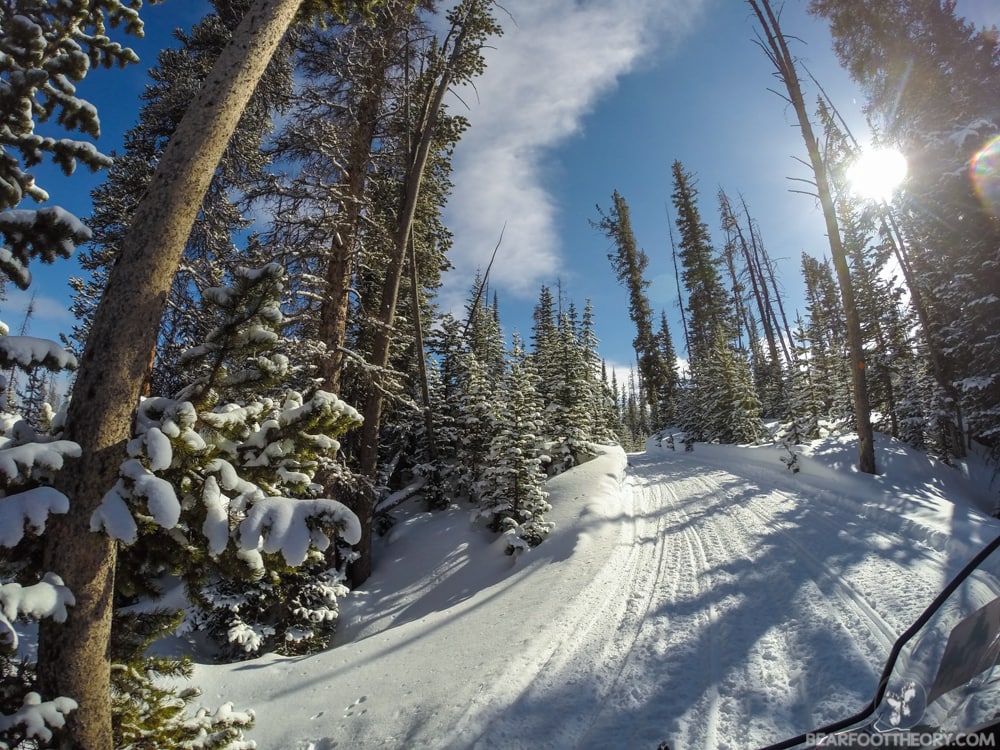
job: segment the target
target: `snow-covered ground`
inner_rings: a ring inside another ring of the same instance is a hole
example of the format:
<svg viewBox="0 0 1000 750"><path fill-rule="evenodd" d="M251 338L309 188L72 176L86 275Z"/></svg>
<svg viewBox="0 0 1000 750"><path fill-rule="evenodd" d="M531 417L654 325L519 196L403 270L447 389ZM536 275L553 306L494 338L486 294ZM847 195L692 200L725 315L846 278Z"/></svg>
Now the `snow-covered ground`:
<svg viewBox="0 0 1000 750"><path fill-rule="evenodd" d="M262 750L315 750L385 748L654 748L665 739L675 749L757 748L852 713L868 701L890 644L969 558L1000 531L1000 523L985 515L992 507L989 473L947 468L880 436L877 454L881 476L869 477L850 469L857 452L850 440L827 440L806 449L798 475L786 471L776 447L697 446L693 453L675 452L652 441L646 453L626 457L618 448L548 483L555 531L543 544L516 559L503 554L503 543L472 523L470 510L457 508L433 514L407 510L382 544L373 578L344 601L337 649L300 659L272 656L233 665L199 665L194 676L208 705L229 701L257 713L250 735Z"/></svg>

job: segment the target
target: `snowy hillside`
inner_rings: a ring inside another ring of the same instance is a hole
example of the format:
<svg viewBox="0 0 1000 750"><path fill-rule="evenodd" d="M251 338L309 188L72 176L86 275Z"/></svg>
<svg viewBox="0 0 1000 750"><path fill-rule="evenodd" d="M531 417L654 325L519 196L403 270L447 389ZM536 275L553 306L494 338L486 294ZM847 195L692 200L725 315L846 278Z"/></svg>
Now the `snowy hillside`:
<svg viewBox="0 0 1000 750"><path fill-rule="evenodd" d="M335 748L653 748L666 739L674 748L754 748L852 713L868 700L889 645L975 551L1000 531L1000 523L989 518L989 479L945 467L880 436L877 478L850 470L856 450L849 442L825 441L808 449L795 476L782 466L778 449L699 445L689 454L650 444L647 453L627 457L617 449L548 482L555 532L544 543L514 560L460 508L434 514L406 510L379 550L378 567L367 585L344 601L337 649L301 659L272 656L233 665L199 665L194 678L209 705L227 701L257 713L251 736L261 749L324 750Z"/></svg>

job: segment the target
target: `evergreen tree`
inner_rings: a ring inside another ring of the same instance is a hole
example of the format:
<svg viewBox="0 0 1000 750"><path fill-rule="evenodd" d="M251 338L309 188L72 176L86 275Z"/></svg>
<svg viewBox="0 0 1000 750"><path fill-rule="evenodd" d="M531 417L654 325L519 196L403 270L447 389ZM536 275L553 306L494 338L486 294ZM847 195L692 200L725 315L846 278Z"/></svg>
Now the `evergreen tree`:
<svg viewBox="0 0 1000 750"><path fill-rule="evenodd" d="M586 302L580 328L579 342L582 352L586 376L585 397L590 423L590 439L599 443L616 443L620 441L616 400L606 374L606 365L600 358L598 349L599 343L594 327L594 317L592 304L589 298Z"/></svg>
<svg viewBox="0 0 1000 750"><path fill-rule="evenodd" d="M692 176L678 160L672 166L674 185L672 200L677 213L676 222L680 237L678 243L683 270L682 277L687 294L688 327L690 348L689 357L692 362L708 358L719 336L728 341L734 337L731 312L726 303L729 298L723 287L707 226L702 220L697 204L697 190Z"/></svg>
<svg viewBox="0 0 1000 750"><path fill-rule="evenodd" d="M680 393L680 379L677 370L677 357L665 312L661 312L660 328L657 334L657 342L665 369L666 376L657 395L661 414L666 425L674 424L677 418L678 408L677 404Z"/></svg>
<svg viewBox="0 0 1000 750"><path fill-rule="evenodd" d="M719 271L719 262L697 205L697 191L692 175L676 160L672 168L674 182L673 203L676 210L683 283L687 292L688 330L692 381L682 411L682 426L689 437L698 440L728 442L756 442L764 433L760 418L761 405L745 354L735 345L739 335L736 323L739 310L743 309L742 293L733 265L734 295L726 294Z"/></svg>
<svg viewBox="0 0 1000 750"><path fill-rule="evenodd" d="M606 214L598 207L601 219L591 224L601 230L614 244L615 250L608 256L619 280L629 291L629 314L637 332L633 344L637 358L639 374L639 387L646 406L651 410L650 419L653 429L662 427L662 419L659 411L658 394L663 389L669 364L662 359L653 330L652 313L645 291L649 284L643 275L648 263L647 254L637 247L631 224L629 208L624 198L616 191L612 195L613 208Z"/></svg>
<svg viewBox="0 0 1000 750"><path fill-rule="evenodd" d="M140 199L148 187L156 165L177 126L249 6L251 0L212 0L213 12L200 21L190 32L175 31L181 47L162 51L150 73L151 82L141 96L143 103L137 124L126 133L124 154L118 155L108 172L108 179L92 192L94 210L87 222L94 234L90 247L80 255L81 266L89 277L73 279L74 301L71 309L78 322L72 335L76 351L83 351L93 315ZM286 54L277 54L243 113L220 162L185 245L184 258L171 287L160 328L146 392L151 393L173 393L184 376L178 362L181 353L203 339L211 323L200 318L202 290L219 285L233 260L235 235L253 222L242 214L238 202L261 177L268 159L262 150L262 143L271 130L273 114L286 106L293 74ZM237 262L250 263L245 257Z"/></svg>
<svg viewBox="0 0 1000 750"><path fill-rule="evenodd" d="M766 432L760 417L761 406L753 384L748 361L720 337L705 364L706 371L701 380L701 397L704 410L702 419L707 440L730 444L752 444L760 441Z"/></svg>
<svg viewBox="0 0 1000 750"><path fill-rule="evenodd" d="M375 218L383 180L405 163L409 123L400 123L419 102L421 92L415 89L421 39L429 37L430 14L435 4L390 0L373 9L360 9L342 22L306 29L298 40L298 68L302 81L295 93L292 108L271 148L284 171L262 188L259 196L276 209L266 241L279 251L295 285L302 288L300 317L306 322L305 339L314 342L316 367L322 388L345 396L341 381L351 361L345 348L352 346L352 317L356 328L365 308L351 303L351 294L364 267L385 265L365 224L365 217Z"/></svg>
<svg viewBox="0 0 1000 750"><path fill-rule="evenodd" d="M849 428L852 421L852 403L848 397L849 367L846 338L846 326L837 294L836 285L828 261L820 262L803 252L802 262L809 320L806 332L809 344L810 366L825 419L833 422L837 429Z"/></svg>
<svg viewBox="0 0 1000 750"><path fill-rule="evenodd" d="M811 368L812 358L803 320L798 318L794 343L795 347L795 361L790 372L790 380L789 397L782 423L779 428L777 437L791 452L791 447L821 437L821 418L823 414L823 406L815 374Z"/></svg>
<svg viewBox="0 0 1000 750"><path fill-rule="evenodd" d="M907 241L903 264L910 280L911 296L918 300L923 333L944 412L940 423L944 435L961 413L969 436L996 447L1000 433L1000 383L995 376L1000 364L995 338L987 333L1000 311L1000 298L982 291L1000 288L995 251L1000 244L995 187L986 164L995 158L995 136L1000 130L1000 119L992 103L1000 89L1000 60L996 35L959 18L956 3L853 0L842 3L813 0L809 10L828 19L839 59L869 95L866 109L887 142L898 146L909 159L909 168L897 216L899 232ZM961 455L962 443L954 438L943 441L945 455Z"/></svg>
<svg viewBox="0 0 1000 750"><path fill-rule="evenodd" d="M498 301L495 296L492 304L486 304L485 295L479 294L469 301L466 306L466 336L470 350L482 365L487 373L501 373L504 365L504 348L503 335L499 319ZM484 280L478 273L473 285L474 291L483 287Z"/></svg>
<svg viewBox="0 0 1000 750"><path fill-rule="evenodd" d="M358 520L339 502L322 498L312 479L322 464L334 461L340 434L359 423L358 413L330 394L319 390L307 396L281 387L288 375L288 358L274 351L283 321L279 306L284 274L276 263L259 269L237 269L232 286L205 290L205 300L214 307L216 324L204 343L182 355L192 377L175 399L153 398L143 401L137 433L116 489L107 497L99 513L114 536L134 543L122 551L119 584L128 595L156 589L156 577L168 572L182 577L195 607L187 613L187 627L204 631L217 642L224 658L252 655L267 647L295 654L325 646L337 622L337 597L347 592L341 582L344 572L331 567L323 553L332 546L334 533L355 540ZM133 527L116 526L120 504L129 507L139 523ZM292 538L308 527L305 544Z"/></svg>
<svg viewBox="0 0 1000 750"><path fill-rule="evenodd" d="M383 275L375 297L377 316L370 326L369 364L380 376L391 364L395 339L394 335L404 266L418 262L411 248L423 241L428 246L437 246L436 237L418 236L418 208L438 216L448 185L446 179L437 181L438 191L427 191L436 181L424 178L441 162L447 168L450 150L464 129L465 122L444 116L444 97L452 85L471 80L483 71L485 64L482 51L488 40L502 31L491 15L492 4L481 0L463 0L448 13L449 31L444 37L433 39L426 52L427 67L422 72L417 88L423 95L420 111L413 116L405 112L409 146L393 192L396 198L391 220L385 225L391 228ZM370 478L376 476L379 460L385 389L380 387L368 387L363 402L364 421L359 432L357 458L360 472ZM356 499L355 508L361 520L363 532L357 559L351 566L351 579L354 584L362 583L371 573L371 540L374 498L363 494Z"/></svg>
<svg viewBox="0 0 1000 750"><path fill-rule="evenodd" d="M523 350L519 337L515 335L502 389L498 397L493 419L488 465L483 477L479 512L493 530L502 532L507 537L507 554L515 554L529 546L537 545L552 531L552 524L543 518L550 507L544 487L545 473L539 453L540 406L535 389L537 378Z"/></svg>

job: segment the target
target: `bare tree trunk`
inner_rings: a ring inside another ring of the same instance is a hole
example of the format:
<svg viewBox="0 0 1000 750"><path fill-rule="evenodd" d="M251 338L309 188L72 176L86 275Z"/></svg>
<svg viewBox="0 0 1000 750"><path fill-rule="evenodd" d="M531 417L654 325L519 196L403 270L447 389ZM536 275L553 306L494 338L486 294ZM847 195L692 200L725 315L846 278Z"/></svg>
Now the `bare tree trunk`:
<svg viewBox="0 0 1000 750"><path fill-rule="evenodd" d="M788 100L795 110L815 178L815 184L824 215L833 263L837 274L845 315L852 375L852 389L859 444L859 470L865 473L876 474L873 428L871 424L861 325L847 258L843 245L826 167L807 112L794 60L788 49L786 39L768 0L747 0L756 15L766 39L761 46L773 64L788 93Z"/></svg>
<svg viewBox="0 0 1000 750"><path fill-rule="evenodd" d="M744 213L747 219L750 238L751 257L762 287L762 297L765 308L765 314L769 316L771 326L781 347L787 365L791 366L793 359L789 346L792 339L792 333L784 310L781 293L774 274L774 266L767 253L750 213L744 197L740 196ZM771 290L773 293L773 300L777 305L781 318L780 322L772 304ZM769 291L768 282L769 280L771 291Z"/></svg>
<svg viewBox="0 0 1000 750"><path fill-rule="evenodd" d="M83 455L58 474L56 486L72 500L69 514L51 517L45 536L45 568L61 575L77 599L65 624L43 619L40 630L38 667L41 690L46 697L71 696L81 707L70 714L61 749L112 750L109 643L112 614L116 544L105 534L90 531L90 518L116 480L131 433L135 410L167 296L195 218L229 139L249 99L303 0L257 0L247 13L171 139L125 239L118 262L113 267L82 357L67 418L66 438L81 444Z"/></svg>
<svg viewBox="0 0 1000 750"><path fill-rule="evenodd" d="M735 232L743 256L760 319L768 345L768 349L773 365L778 365L779 359L775 330L769 310L770 305L766 301L766 282L761 276L754 255L741 227L733 211L728 197L724 191L720 191L720 199L724 216L724 221L731 224L732 231ZM747 218L752 236L752 225L750 217L747 212Z"/></svg>
<svg viewBox="0 0 1000 750"><path fill-rule="evenodd" d="M668 235L670 240L672 260L675 273L675 281L678 292L678 302L685 342L685 348L690 358L691 352L691 344L686 315L683 300L681 279L677 259L676 244L673 232L673 223L669 213L669 208L667 208L668 220Z"/></svg>
<svg viewBox="0 0 1000 750"><path fill-rule="evenodd" d="M362 84L364 92L358 105L356 125L352 133L345 168L343 217L339 225L339 231L332 244L326 275L326 291L319 311L318 338L326 344L327 354L319 364L319 375L324 389L339 395L344 356L350 293L355 256L358 251L362 211L367 183L367 168L372 156L372 146L376 136L388 64L388 51L384 44L373 44L370 72ZM380 25L383 29L393 22L390 8L386 8Z"/></svg>
<svg viewBox="0 0 1000 750"><path fill-rule="evenodd" d="M463 49L466 30L463 25L458 31L451 56L435 86L430 92L423 108L419 138L405 177L403 195L394 235L393 250L384 278L380 305L370 363L376 373L385 369L389 363L393 330L403 269L406 261L406 252L415 217L420 190L445 95L452 81L454 63ZM376 385L371 390L364 406L359 449L359 468L362 474L369 477L375 477L378 458L380 424L384 398L382 390ZM350 568L351 585L357 586L366 581L371 572L371 546L374 505L375 499L372 493L366 493L355 510L361 522L362 536L357 546L360 556Z"/></svg>
<svg viewBox="0 0 1000 750"><path fill-rule="evenodd" d="M437 466L438 456L433 410L431 402L427 365L424 347L423 328L421 316L419 272L415 245L411 234L409 241L409 257L411 296L411 312L414 328L414 347L420 379L422 403L428 453L434 468L434 475L430 492L437 492L438 488ZM435 497L434 502L440 499Z"/></svg>

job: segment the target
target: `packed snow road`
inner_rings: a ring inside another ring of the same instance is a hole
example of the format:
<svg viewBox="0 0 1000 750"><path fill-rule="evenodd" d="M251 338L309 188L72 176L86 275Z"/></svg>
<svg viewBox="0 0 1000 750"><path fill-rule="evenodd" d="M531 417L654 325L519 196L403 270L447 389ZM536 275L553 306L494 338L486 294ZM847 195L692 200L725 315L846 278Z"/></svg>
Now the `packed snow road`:
<svg viewBox="0 0 1000 750"><path fill-rule="evenodd" d="M743 472L739 475L691 455L649 454L633 457L620 536L594 581L562 610L559 617L574 624L573 631L539 670L528 688L475 738L474 747L653 748L667 738L672 748L755 748L853 713L868 701L889 646L943 584L943 559L938 554L879 528L862 528L857 513L770 487L763 489Z"/></svg>
<svg viewBox="0 0 1000 750"><path fill-rule="evenodd" d="M218 681L218 697L257 709L258 725L250 734L263 749L326 750L333 748L601 748L654 748L666 740L674 750L757 748L855 712L868 701L889 646L967 558L964 548L951 540L981 522L953 512L950 534L923 534L902 515L872 501L871 478L791 475L772 454L759 461L731 451L700 449L691 454L661 450L632 457L623 484L618 455L610 454L551 481L554 535L515 562L482 541L482 530L471 527L466 510L416 515L395 527L382 553L386 561L363 591L344 602L342 644L328 653L301 659L269 657L229 669L229 680L205 666L196 677Z"/></svg>

